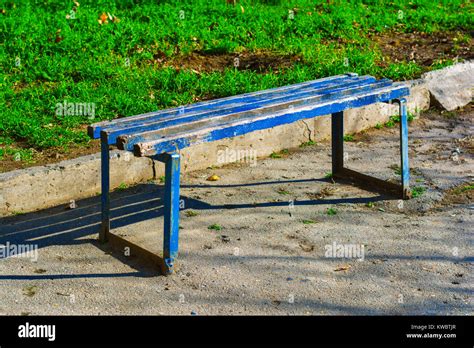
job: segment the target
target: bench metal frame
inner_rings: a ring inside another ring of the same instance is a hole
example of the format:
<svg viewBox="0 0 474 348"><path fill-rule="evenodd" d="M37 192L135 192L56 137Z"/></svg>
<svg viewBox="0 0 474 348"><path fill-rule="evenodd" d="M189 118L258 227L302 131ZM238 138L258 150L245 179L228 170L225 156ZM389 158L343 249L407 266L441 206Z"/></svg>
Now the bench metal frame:
<svg viewBox="0 0 474 348"><path fill-rule="evenodd" d="M331 113L332 143L332 174L335 179L350 179L357 185L395 195L403 199L408 199L410 195L409 186L408 135L406 98L390 98L390 94L383 94L383 100L368 99L361 102L356 98L342 104L336 103L327 107L325 105L312 116L310 111L303 110L294 121L305 118L318 116ZM344 110L350 108L369 105L379 101L384 102L395 102L399 104L400 124L400 154L401 184L399 185L357 172L344 167ZM182 139L177 139L173 144L176 149L172 150L171 142L164 147L158 143L150 148L137 147L137 143L121 145L124 150L134 151L136 155L151 157L165 164L164 219L163 257L161 257L131 243L122 238L110 233L110 144L116 142L119 146L121 139L115 134L110 138L110 133L100 130L101 148L101 213L102 221L98 239L102 242L112 242L121 249L129 247L146 256L154 262L158 264L163 274L173 274L178 254L180 187L180 160L179 149L193 145L187 142L179 146L175 145ZM268 123L257 124L250 130L237 123L225 129L210 130L204 141L212 141L242 134L259 129L271 128ZM275 125L292 123L287 114L280 116L282 120L277 123L273 121ZM408 94L407 89L397 93L402 96ZM91 127L90 131L91 137L95 130ZM348 76L356 76L354 73Z"/></svg>
<svg viewBox="0 0 474 348"><path fill-rule="evenodd" d="M180 181L180 155L177 153L166 153L154 156L153 158L165 164L164 216L163 257L160 258L153 254L116 235L110 233L110 153L107 135L104 131L101 135L101 227L99 233L99 241L103 243L108 242L112 242L115 247L121 251L125 248L131 249L136 253L149 259L159 267L164 274L171 274L174 270L175 260L178 255L179 227Z"/></svg>
<svg viewBox="0 0 474 348"><path fill-rule="evenodd" d="M344 167L344 139L343 112L339 112L331 114L332 162L332 175L334 178L347 179L353 180L355 184L369 189L373 189L394 195L403 199L410 199L409 180L409 168L408 145L408 128L406 98L392 100L399 104L400 128L400 155L401 183L400 185L366 175L348 168Z"/></svg>

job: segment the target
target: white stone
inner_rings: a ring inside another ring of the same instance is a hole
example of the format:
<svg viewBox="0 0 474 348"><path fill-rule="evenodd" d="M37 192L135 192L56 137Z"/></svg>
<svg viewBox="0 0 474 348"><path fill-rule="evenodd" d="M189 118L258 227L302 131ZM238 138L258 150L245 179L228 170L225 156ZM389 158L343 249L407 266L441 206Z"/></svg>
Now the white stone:
<svg viewBox="0 0 474 348"><path fill-rule="evenodd" d="M474 86L474 62L472 61L457 64L447 68L426 73L423 77L427 87L434 99L446 110L451 111L469 104L472 100L472 90Z"/></svg>

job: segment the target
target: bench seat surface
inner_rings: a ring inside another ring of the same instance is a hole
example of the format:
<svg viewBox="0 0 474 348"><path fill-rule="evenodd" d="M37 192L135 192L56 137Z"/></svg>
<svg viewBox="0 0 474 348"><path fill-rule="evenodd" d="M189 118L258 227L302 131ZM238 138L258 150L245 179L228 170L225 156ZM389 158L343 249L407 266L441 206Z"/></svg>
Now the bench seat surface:
<svg viewBox="0 0 474 348"><path fill-rule="evenodd" d="M385 79L378 80L371 76L359 76L355 74L344 74L287 86L202 102L114 120L101 122L88 126L89 137L96 138L104 137L108 144L115 145L120 149L132 151L138 156L150 156L168 152L173 152L199 143L213 141L294 122L298 120L340 112L350 108L359 107L379 102L386 102L409 95L408 86Z"/></svg>

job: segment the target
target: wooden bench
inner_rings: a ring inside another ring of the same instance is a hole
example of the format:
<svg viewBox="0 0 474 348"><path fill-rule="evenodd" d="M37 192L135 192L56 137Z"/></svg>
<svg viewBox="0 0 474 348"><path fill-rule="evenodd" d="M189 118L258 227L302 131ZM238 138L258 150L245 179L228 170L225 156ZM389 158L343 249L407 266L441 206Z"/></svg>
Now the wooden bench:
<svg viewBox="0 0 474 348"><path fill-rule="evenodd" d="M99 238L103 242L113 240L121 246L127 245L122 239L110 233L110 216L109 145L115 145L120 149L133 152L135 156L146 156L154 158L165 163L164 222L164 234L163 257L159 258L161 270L165 273L172 273L178 253L180 168L180 159L179 150L197 144L214 141L295 122L299 120L332 114L332 173L334 178L349 178L356 183L392 193L404 199L409 197L408 135L406 101L404 97L410 94L407 86L384 79L379 80L370 76L360 76L350 73L282 87L188 105L94 124L87 129L91 138L101 138L101 149L102 221ZM359 173L344 167L343 158L343 112L348 109L366 106L379 102L399 102L400 124L400 153L401 181L399 185Z"/></svg>

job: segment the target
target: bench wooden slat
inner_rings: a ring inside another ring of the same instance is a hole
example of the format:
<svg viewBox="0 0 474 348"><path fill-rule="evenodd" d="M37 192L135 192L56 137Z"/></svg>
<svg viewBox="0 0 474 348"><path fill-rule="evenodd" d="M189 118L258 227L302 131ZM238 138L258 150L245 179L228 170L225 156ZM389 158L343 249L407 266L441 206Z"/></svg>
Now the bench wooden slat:
<svg viewBox="0 0 474 348"><path fill-rule="evenodd" d="M260 91L243 94L224 98L200 102L184 106L162 110L114 120L100 122L93 124L88 127L88 133L91 138L100 138L100 133L103 129L112 127L119 124L126 125L135 125L153 118L157 119L179 115L183 112L190 113L208 110L213 110L219 107L224 107L230 104L237 103L245 103L246 99L260 97L264 98L273 94L279 94L284 93L289 94L299 89L321 87L331 83L343 82L345 80L358 78L358 74L350 73L301 83Z"/></svg>
<svg viewBox="0 0 474 348"><path fill-rule="evenodd" d="M165 152L171 152L202 143L214 141L226 138L233 137L259 130L266 129L285 124L289 124L302 119L323 115L331 114L342 111L346 109L360 107L378 102L383 102L409 95L408 87L401 85L395 85L374 91L348 96L341 99L306 105L299 107L290 109L288 108L275 114L276 113L267 114L248 119L236 121L229 123L178 134L153 141L145 142L141 142L134 144L134 153L138 156L151 156Z"/></svg>
<svg viewBox="0 0 474 348"><path fill-rule="evenodd" d="M300 91L296 91L290 95L286 95L262 100L250 101L234 106L212 110L194 114L185 114L178 116L151 121L143 122L133 126L120 124L110 128L105 128L101 131L107 133L109 144L115 144L118 136L125 135L131 135L143 132L156 131L171 126L183 124L187 124L198 121L200 122L227 115L233 115L257 109L259 110L279 104L294 102L296 103L304 99L329 96L338 91L341 95L348 93L357 88L364 88L375 82L375 78L369 76L362 79L327 86L320 88ZM387 85L392 82L387 79L383 79L378 82Z"/></svg>
<svg viewBox="0 0 474 348"><path fill-rule="evenodd" d="M260 115L264 115L275 114L283 110L290 108L296 108L310 104L314 105L332 100L337 100L352 95L361 94L365 92L375 92L378 90L392 85L391 80L383 79L368 85L348 87L333 90L328 93L317 94L313 95L307 95L303 98L287 99L257 108L248 110L244 112L236 112L228 114L218 115L211 118L203 118L171 125L162 128L158 123L158 129L144 132L135 132L132 134L124 134L119 136L117 140L117 145L119 149L132 150L135 143L142 142L154 141L171 134L194 130L200 128L211 127L235 121L254 118Z"/></svg>

